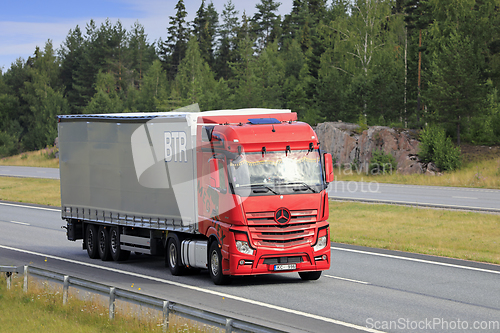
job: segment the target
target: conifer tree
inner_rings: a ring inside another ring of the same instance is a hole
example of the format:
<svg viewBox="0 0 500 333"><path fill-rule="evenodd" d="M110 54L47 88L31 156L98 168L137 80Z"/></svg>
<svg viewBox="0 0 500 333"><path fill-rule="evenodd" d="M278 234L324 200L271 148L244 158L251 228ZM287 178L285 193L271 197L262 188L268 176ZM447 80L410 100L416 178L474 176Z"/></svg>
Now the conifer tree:
<svg viewBox="0 0 500 333"><path fill-rule="evenodd" d="M214 64L214 48L216 33L218 22L218 14L214 6L211 2L206 9L205 5L205 1L203 0L192 24L192 32L197 39L199 46L200 52L204 60L212 67Z"/></svg>
<svg viewBox="0 0 500 333"><path fill-rule="evenodd" d="M59 50L59 56L61 60L61 79L64 86L64 95L69 103L70 113L75 114L80 113L80 111L84 106L84 101L78 90L73 86L76 82L75 77L80 65L82 58L83 46L84 40L78 25L75 28L69 31L68 35Z"/></svg>
<svg viewBox="0 0 500 333"><path fill-rule="evenodd" d="M253 32L256 36L257 40L257 44L260 50L264 49L268 43L272 43L271 37L273 29L278 26L281 19L276 13L278 10L281 3L273 0L261 0L261 3L256 4L257 11L254 15L251 21L252 23L252 28Z"/></svg>
<svg viewBox="0 0 500 333"><path fill-rule="evenodd" d="M161 45L160 55L166 69L169 80L173 80L178 71L178 67L185 54L189 35L189 31L186 25L186 21L185 21L187 14L183 0L178 0L175 8L177 11L175 16L169 16L170 20L168 30L168 37L166 42Z"/></svg>
<svg viewBox="0 0 500 333"><path fill-rule="evenodd" d="M53 145L55 139L57 135L57 121L56 116L59 114L64 114L68 112L68 105L63 96L63 90L62 86L59 82L59 63L56 57L51 40L46 42L43 52L37 46L29 73L31 80L25 83L22 96L29 106L28 118L26 122L28 131L22 140L25 148L29 150L35 150L43 148L48 145Z"/></svg>
<svg viewBox="0 0 500 333"><path fill-rule="evenodd" d="M235 7L231 0L229 0L224 6L222 13L222 23L220 27L220 43L217 52L215 71L218 78L223 78L226 80L231 79L232 73L229 63L237 61L235 52L236 48L238 24L238 11L235 10Z"/></svg>

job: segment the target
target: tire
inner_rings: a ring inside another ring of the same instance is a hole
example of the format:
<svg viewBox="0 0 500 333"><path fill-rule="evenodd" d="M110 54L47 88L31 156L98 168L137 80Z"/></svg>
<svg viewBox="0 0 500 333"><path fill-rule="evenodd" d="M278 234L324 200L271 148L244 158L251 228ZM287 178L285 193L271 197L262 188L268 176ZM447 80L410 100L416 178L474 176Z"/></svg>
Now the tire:
<svg viewBox="0 0 500 333"><path fill-rule="evenodd" d="M320 277L322 273L322 271L313 271L311 272L299 272L299 276L300 276L302 280L312 281L313 280L318 280Z"/></svg>
<svg viewBox="0 0 500 333"><path fill-rule="evenodd" d="M114 261L124 261L128 259L130 255L130 251L122 250L120 247L120 232L118 227L112 227L110 230L109 234L110 244L110 250L111 256Z"/></svg>
<svg viewBox="0 0 500 333"><path fill-rule="evenodd" d="M100 257L102 261L108 261L112 259L110 249L110 240L109 235L108 228L107 228L103 226L99 226L98 231L98 247L99 257Z"/></svg>
<svg viewBox="0 0 500 333"><path fill-rule="evenodd" d="M222 268L222 257L218 242L214 241L210 245L208 261L208 266L209 274L214 284L218 285L222 285L229 284L231 281L230 276L223 275Z"/></svg>
<svg viewBox="0 0 500 333"><path fill-rule="evenodd" d="M98 245L98 240L97 229L95 225L91 224L87 224L86 228L85 237L85 243L88 255L91 259L95 259L99 258Z"/></svg>
<svg viewBox="0 0 500 333"><path fill-rule="evenodd" d="M169 268L172 275L177 276L185 274L187 268L183 266L181 260L181 241L178 235L174 233L173 235L169 234L169 237L167 241L166 253L165 258L165 266Z"/></svg>

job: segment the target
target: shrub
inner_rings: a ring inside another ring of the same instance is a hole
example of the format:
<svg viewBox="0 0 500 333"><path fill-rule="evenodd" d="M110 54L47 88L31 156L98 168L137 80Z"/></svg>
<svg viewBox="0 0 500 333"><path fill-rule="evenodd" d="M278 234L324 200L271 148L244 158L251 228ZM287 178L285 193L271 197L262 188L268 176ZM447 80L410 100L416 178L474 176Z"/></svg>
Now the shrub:
<svg viewBox="0 0 500 333"><path fill-rule="evenodd" d="M365 116L362 114L360 114L358 118L358 122L356 123L360 126L354 131L356 132L359 134L360 134L364 131L368 129L367 121Z"/></svg>
<svg viewBox="0 0 500 333"><path fill-rule="evenodd" d="M5 157L13 155L18 151L16 138L12 135L6 132L0 132L0 157Z"/></svg>
<svg viewBox="0 0 500 333"><path fill-rule="evenodd" d="M372 175L381 174L391 173L397 169L397 165L395 157L391 154L387 154L382 150L375 149L372 153L372 157L370 161L369 170Z"/></svg>
<svg viewBox="0 0 500 333"><path fill-rule="evenodd" d="M420 159L425 162L434 162L439 169L451 171L459 168L461 164L460 148L454 146L450 138L446 137L445 130L436 125L431 125L421 131L420 136L421 141L419 155Z"/></svg>

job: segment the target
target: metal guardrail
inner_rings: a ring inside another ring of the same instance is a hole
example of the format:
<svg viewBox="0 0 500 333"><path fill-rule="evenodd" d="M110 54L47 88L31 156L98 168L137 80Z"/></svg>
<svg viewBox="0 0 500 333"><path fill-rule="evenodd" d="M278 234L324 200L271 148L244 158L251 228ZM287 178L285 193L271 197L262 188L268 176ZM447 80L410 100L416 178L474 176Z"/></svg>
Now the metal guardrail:
<svg viewBox="0 0 500 333"><path fill-rule="evenodd" d="M58 273L51 271L30 266L0 266L0 272L5 272L7 277L7 288L10 289L11 285L12 274L16 273L24 275L23 288L24 292L28 292L28 275L44 278L48 280L63 284L63 305L66 305L68 301L68 290L70 286L85 291L98 294L109 297L109 316L110 320L114 320L116 309L116 300L120 300L148 307L159 311L163 313L163 331L168 332L169 319L170 313L178 316L205 324L219 327L224 329L228 333L236 331L267 333L284 333L285 331L271 328L246 321L225 316L212 312L200 309L190 306L162 299L157 297L144 295L139 293L118 288Z"/></svg>

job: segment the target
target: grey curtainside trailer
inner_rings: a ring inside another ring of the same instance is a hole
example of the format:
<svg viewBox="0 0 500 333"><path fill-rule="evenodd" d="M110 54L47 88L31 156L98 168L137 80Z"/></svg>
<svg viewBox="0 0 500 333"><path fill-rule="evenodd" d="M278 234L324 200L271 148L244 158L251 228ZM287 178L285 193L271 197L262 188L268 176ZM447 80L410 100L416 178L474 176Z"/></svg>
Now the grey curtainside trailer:
<svg viewBox="0 0 500 333"><path fill-rule="evenodd" d="M59 116L59 141L62 218L68 221L68 239L74 240L83 238L85 231L85 222L93 222L110 226L139 228L153 232L174 231L193 233L197 232L196 173L195 133L197 114L183 113L142 113L137 114L79 115ZM155 254L157 247L151 245L150 240L165 238L160 233L155 237L144 235L121 235L122 249L145 253ZM168 133L171 137L171 152L164 148ZM178 159L186 163L164 163L170 153L170 158Z"/></svg>

